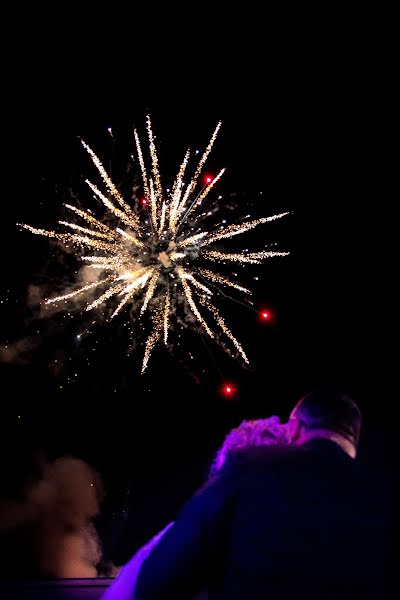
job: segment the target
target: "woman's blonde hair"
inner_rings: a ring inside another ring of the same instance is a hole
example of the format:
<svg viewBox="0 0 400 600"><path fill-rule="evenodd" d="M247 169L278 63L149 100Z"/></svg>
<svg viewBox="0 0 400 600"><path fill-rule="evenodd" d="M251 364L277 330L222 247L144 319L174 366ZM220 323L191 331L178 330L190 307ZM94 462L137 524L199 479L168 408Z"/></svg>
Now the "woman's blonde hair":
<svg viewBox="0 0 400 600"><path fill-rule="evenodd" d="M268 418L244 421L237 427L231 430L226 437L222 445L216 454L210 470L210 475L215 474L222 466L225 462L227 457L230 453L243 448L260 446L281 445L288 445L288 440L285 426L281 422L278 416L272 416Z"/></svg>

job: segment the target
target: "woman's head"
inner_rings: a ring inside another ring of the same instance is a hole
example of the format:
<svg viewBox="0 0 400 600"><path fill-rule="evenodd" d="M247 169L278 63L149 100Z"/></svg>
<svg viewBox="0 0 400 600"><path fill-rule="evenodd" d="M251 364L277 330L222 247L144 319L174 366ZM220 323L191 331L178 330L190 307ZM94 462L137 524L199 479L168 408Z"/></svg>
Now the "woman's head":
<svg viewBox="0 0 400 600"><path fill-rule="evenodd" d="M243 448L260 446L283 445L288 444L288 440L285 427L277 416L272 416L268 418L247 421L243 421L238 427L231 430L227 435L222 445L216 454L210 470L210 475L215 474L222 467L230 453Z"/></svg>

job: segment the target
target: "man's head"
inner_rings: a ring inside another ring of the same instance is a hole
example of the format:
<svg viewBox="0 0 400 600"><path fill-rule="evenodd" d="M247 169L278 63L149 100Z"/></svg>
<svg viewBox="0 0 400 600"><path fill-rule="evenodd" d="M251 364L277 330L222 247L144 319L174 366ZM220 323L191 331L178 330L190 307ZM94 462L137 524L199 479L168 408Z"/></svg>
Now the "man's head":
<svg viewBox="0 0 400 600"><path fill-rule="evenodd" d="M361 424L361 413L355 402L348 396L336 390L330 389L311 392L303 397L295 406L291 413L288 425L290 443L301 444L315 437L331 439L340 445L350 456L355 457L359 439Z"/></svg>

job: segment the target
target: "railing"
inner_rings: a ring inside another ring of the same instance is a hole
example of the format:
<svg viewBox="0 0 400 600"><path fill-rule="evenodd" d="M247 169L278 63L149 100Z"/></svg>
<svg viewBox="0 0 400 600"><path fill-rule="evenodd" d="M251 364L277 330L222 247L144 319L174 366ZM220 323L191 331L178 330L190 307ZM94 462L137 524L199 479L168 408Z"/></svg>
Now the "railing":
<svg viewBox="0 0 400 600"><path fill-rule="evenodd" d="M107 587L112 583L113 579L100 577L98 578L64 579L25 581L16 581L0 582L0 600L100 600Z"/></svg>

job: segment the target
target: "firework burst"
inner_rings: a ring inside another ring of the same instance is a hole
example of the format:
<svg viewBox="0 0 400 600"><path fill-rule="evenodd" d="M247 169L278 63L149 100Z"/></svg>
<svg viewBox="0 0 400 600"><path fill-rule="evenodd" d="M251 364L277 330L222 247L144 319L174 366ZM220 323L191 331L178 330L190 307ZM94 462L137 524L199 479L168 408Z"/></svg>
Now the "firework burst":
<svg viewBox="0 0 400 600"><path fill-rule="evenodd" d="M135 129L134 134L148 213L146 218L127 204L97 156L86 143L81 141L103 180L103 191L90 181L85 181L97 199L104 205L114 224L96 219L91 213L69 204L64 205L74 214L74 221L58 221L65 229L61 232L39 229L26 224L20 225L32 233L53 238L74 249L79 259L99 275L95 282L89 282L73 292L47 299L46 304L60 303L98 292L97 298L87 303L86 310L109 307L110 302L114 303L111 319L130 305L139 306L137 318L149 311L153 325L146 342L142 367L142 374L146 369L153 349L158 342L168 344L168 336L178 305L184 303L190 314L190 323L194 317L200 331L211 338L222 332L232 343L247 364L248 359L242 347L227 326L214 303L211 287L231 288L249 296L251 291L213 269L213 263L259 264L267 258L287 255L287 252L265 251L249 253L244 251L237 253L222 252L212 247L214 243L242 234L262 224L284 217L287 212L255 220L245 220L240 223L207 228L207 214L200 210L209 193L224 173L224 168L203 186L198 182L222 123L218 124L190 180L184 181L190 155L188 150L181 165L171 190L165 191L162 186L157 154L150 118L146 117L151 163L150 171L146 169L139 137ZM215 331L208 322L210 316L216 327Z"/></svg>

